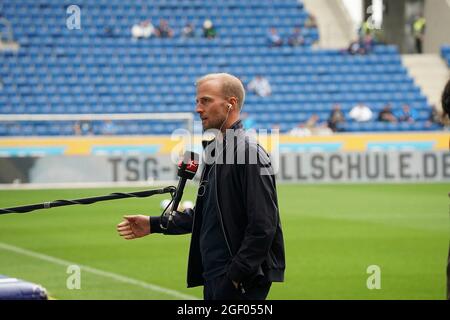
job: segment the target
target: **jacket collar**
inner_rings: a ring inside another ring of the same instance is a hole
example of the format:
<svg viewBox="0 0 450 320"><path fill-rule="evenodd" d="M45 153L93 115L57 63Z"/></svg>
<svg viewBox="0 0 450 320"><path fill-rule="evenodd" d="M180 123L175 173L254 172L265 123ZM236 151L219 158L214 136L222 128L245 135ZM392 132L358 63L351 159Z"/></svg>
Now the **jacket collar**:
<svg viewBox="0 0 450 320"><path fill-rule="evenodd" d="M242 121L240 119L238 120L234 123L233 123L229 129L235 130L240 129L244 128L243 127Z"/></svg>
<svg viewBox="0 0 450 320"><path fill-rule="evenodd" d="M239 130L243 129L243 125L241 120L239 119L230 126L231 127L225 130L228 130ZM202 144L203 148L205 148L210 144L216 140L216 138L209 140L202 140ZM225 132L225 134L223 138L225 140L226 135L226 131Z"/></svg>

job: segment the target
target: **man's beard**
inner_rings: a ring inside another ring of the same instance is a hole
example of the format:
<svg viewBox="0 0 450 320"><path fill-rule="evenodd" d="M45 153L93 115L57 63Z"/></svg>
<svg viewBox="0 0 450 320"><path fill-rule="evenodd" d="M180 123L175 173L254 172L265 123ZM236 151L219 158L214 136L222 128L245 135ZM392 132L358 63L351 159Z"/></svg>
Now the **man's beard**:
<svg viewBox="0 0 450 320"><path fill-rule="evenodd" d="M215 129L220 130L223 126L225 122L225 117L224 119L213 121L215 122L212 122L208 119L207 123L204 126L203 124L203 129L204 131L212 129Z"/></svg>

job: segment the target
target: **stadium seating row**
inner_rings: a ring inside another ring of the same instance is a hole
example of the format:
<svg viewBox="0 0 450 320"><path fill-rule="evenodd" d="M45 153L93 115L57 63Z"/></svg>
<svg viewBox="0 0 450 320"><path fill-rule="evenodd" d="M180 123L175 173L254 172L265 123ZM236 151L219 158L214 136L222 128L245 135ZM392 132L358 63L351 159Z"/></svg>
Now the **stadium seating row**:
<svg viewBox="0 0 450 320"><path fill-rule="evenodd" d="M193 94L162 94L146 95L143 90L142 94L133 93L129 95L120 95L112 96L107 94L87 96L81 93L78 97L75 93L54 97L56 95L28 95L4 96L0 99L4 107L8 105L26 105L65 104L74 103L94 105L99 104L117 104L123 107L124 111L128 107L138 104L160 105L183 104L193 104ZM325 103L362 101L369 102L394 102L398 103L405 102L422 102L426 103L426 99L419 93L401 93L396 92L392 93L325 93L313 93L283 94L273 95L267 105L299 103L311 103L318 102ZM263 98L249 94L246 98L246 104L258 104Z"/></svg>
<svg viewBox="0 0 450 320"><path fill-rule="evenodd" d="M156 39L137 41L128 38L91 38L80 34L76 36L64 37L43 37L35 38L21 37L21 46L27 50L22 50L17 53L9 52L2 53L11 59L28 55L43 56L67 56L74 57L80 55L94 55L99 52L108 55L119 55L141 53L150 56L161 56L166 57L179 56L193 58L200 56L228 56L234 57L239 56L278 57L297 56L307 59L319 59L323 57L342 57L344 51L335 49L316 49L306 46L302 46L293 48L288 46L272 48L266 46L238 45L233 42L231 47L228 43L221 43L221 38L210 40L201 38L189 39ZM398 49L394 46L388 45L380 45L373 48L373 55L359 56L350 56L354 61L378 59L390 55L400 60Z"/></svg>
<svg viewBox="0 0 450 320"><path fill-rule="evenodd" d="M189 60L189 65L196 64L213 64L215 63L223 65L251 65L268 64L278 66L288 65L311 66L317 66L320 72L320 66L331 68L337 65L342 66L358 68L358 66L375 65L399 65L399 60L397 56L369 56L365 59L358 59L358 57L342 56L327 57L281 56L269 57L271 56L233 57L224 55L192 57L187 55L181 56L156 56L150 55L146 52L135 53L131 52L120 54L112 51L110 59L104 58L106 53L99 49L93 49L86 52L80 52L75 56L70 56L64 53L60 53L45 59L42 54L28 55L23 55L0 66L0 70L34 66L55 68L64 66L67 67L91 67L100 64L109 64L120 67L146 64L174 66L186 65Z"/></svg>
<svg viewBox="0 0 450 320"><path fill-rule="evenodd" d="M98 121L94 121L89 124L89 129L80 133L84 135L115 134L122 135L151 134L165 134L169 129L171 133L178 128L184 128L185 124L182 122L171 122L155 123L134 121L132 122L119 121L114 123L112 130L105 127L105 122ZM70 135L74 135L76 134L74 121L61 121L60 123L36 122L6 123L0 123L0 136L47 136Z"/></svg>
<svg viewBox="0 0 450 320"><path fill-rule="evenodd" d="M45 104L39 104L11 103L6 104L0 110L0 114L60 114L95 113L114 113L143 112L148 113L157 112L161 113L168 112L192 112L194 109L194 103L181 105L176 104L164 105L156 105L156 107L150 104L144 104L139 101L131 105L125 105L121 102L111 100L111 103L88 103L78 104L73 102L62 104L60 100L56 100ZM331 108L332 103L327 102L325 103L317 102L315 103L287 104L267 105L263 104L257 105L248 105L244 107L243 111L251 114L262 113L266 113L273 114L283 112L306 112L310 114L317 112L329 112ZM418 112L425 112L428 116L430 113L430 106L423 106L423 102L412 102L408 104ZM378 112L388 103L383 101L372 101L369 105L373 112ZM339 103L343 112L348 113L357 102ZM405 102L395 102L390 104L394 110L398 110Z"/></svg>
<svg viewBox="0 0 450 320"><path fill-rule="evenodd" d="M420 96L420 89L407 84L401 83L386 84L382 83L374 85L370 84L337 83L333 84L293 84L286 83L272 85L273 92L286 94L295 93L369 93L379 92L381 94L388 92L415 93ZM36 81L37 86L29 86L27 81L25 84L19 83L14 87L9 87L4 90L5 96L23 96L56 95L57 97L77 93L86 95L87 97L101 94L105 84L103 81L100 85L93 84L85 86L80 84L72 85L63 84L59 85L49 84L44 90L42 81ZM132 86L129 82L123 82L121 86L113 81L106 83L112 86L111 91L108 95L115 99L120 95L133 93L135 91L144 96L150 96L156 94L178 94L191 95L195 94L195 89L193 86L181 85L164 85L154 86L151 81L142 81L137 84ZM0 102L5 100L0 97Z"/></svg>
<svg viewBox="0 0 450 320"><path fill-rule="evenodd" d="M156 75L145 75L138 77L119 77L112 75L104 76L99 74L95 77L82 77L72 76L68 77L59 75L46 74L41 76L36 74L26 76L22 74L20 75L7 75L2 77L5 83L11 83L13 80L15 85L3 87L3 93L15 91L17 86L28 85L34 87L40 84L50 88L54 86L62 86L66 85L71 86L83 85L88 91L90 86L115 85L128 85L132 86L141 85L155 85L158 87L171 86L169 87L183 86L191 89L197 78L196 76L189 76L183 75L177 77L173 75L166 76ZM412 79L406 74L372 74L368 75L348 74L336 74L332 75L325 74L321 75L275 75L270 77L270 82L274 84L281 85L285 84L304 85L309 84L318 85L363 84L394 86L398 84L407 84L414 86ZM254 75L239 75L243 82L249 81ZM115 91L111 90L112 94Z"/></svg>
<svg viewBox="0 0 450 320"><path fill-rule="evenodd" d="M126 124L122 124L119 122L115 122L112 130L106 129L104 123L98 121L92 122L89 131L81 134L86 135L115 134L119 135L166 134L168 130L173 131L180 128L186 128L182 122L162 123L155 124L135 122ZM58 124L52 123L35 122L37 123L22 123L18 124L4 123L0 123L0 136L47 136L74 135L76 131L74 128L75 122L62 122ZM374 132L397 131L410 131L414 130L421 131L429 131L438 130L440 126L432 124L427 121L417 121L413 123L399 122L401 123L390 123L373 121L364 123L352 122L347 122L338 126L341 131L359 131ZM255 129L266 129L277 128L282 132L287 132L296 126L297 122L287 122L261 121L255 127Z"/></svg>

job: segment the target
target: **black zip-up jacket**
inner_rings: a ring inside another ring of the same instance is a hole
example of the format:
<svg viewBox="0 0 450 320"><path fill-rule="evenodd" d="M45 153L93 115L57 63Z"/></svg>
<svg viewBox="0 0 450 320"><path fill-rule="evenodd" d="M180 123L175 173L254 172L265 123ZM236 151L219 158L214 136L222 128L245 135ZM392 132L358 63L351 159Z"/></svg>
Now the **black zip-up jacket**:
<svg viewBox="0 0 450 320"><path fill-rule="evenodd" d="M242 127L241 121L237 121L231 128L235 136L227 132L223 143L216 148L223 151L224 160L233 155L234 164L221 164L218 159L215 165L216 182L215 186L219 219L228 249L233 258L227 267L227 275L230 279L240 283L244 286L249 284L259 276L271 282L284 282L285 258L284 243L277 201L275 178L268 154L264 150L256 141L248 137ZM195 208L175 213L167 229L163 229L160 225L167 226L168 220L166 216L150 218L151 233L178 234L192 233L189 256L187 280L188 287L203 285L204 281L202 276L203 270L200 249L200 233L203 201L201 197L197 197ZM241 160L245 153L245 163Z"/></svg>

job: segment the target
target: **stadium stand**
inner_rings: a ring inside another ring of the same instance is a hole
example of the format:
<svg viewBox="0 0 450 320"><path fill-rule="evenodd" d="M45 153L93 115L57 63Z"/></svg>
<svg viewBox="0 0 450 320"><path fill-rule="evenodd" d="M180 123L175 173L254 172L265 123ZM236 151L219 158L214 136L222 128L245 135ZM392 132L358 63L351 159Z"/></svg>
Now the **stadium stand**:
<svg viewBox="0 0 450 320"><path fill-rule="evenodd" d="M4 0L0 8L2 13L12 24L15 38L21 45L19 52L0 52L0 77L2 84L0 91L0 114L67 114L114 113L194 112L195 78L210 72L229 72L238 75L244 83L248 83L255 75L262 74L270 80L273 94L267 98L248 93L245 110L261 129L277 126L285 133L315 113L325 122L334 103L340 103L348 121L339 128L343 131L392 131L437 130L439 125L426 126L431 110L425 98L402 65L398 51L394 46L376 45L373 53L366 55L348 55L345 50L319 50L311 46L319 37L317 28L302 28L305 46L269 48L266 36L270 27L275 26L285 40L296 25L303 26L308 14L300 1L290 0L269 1L265 0L220 0L216 1L192 0L177 0L149 1L145 3L123 0L78 1L81 12L81 30L69 30L66 26L66 9L70 2L57 0L26 0L22 1ZM357 102L365 102L376 114L389 102L395 112L406 102L418 112L418 120L413 124L387 124L378 122L354 123L348 117L348 112ZM73 135L74 122L28 122L0 123L0 135ZM131 36L131 26L146 19L157 25L160 19L167 19L176 36L169 39L152 38L135 40ZM115 122L117 134L169 134L174 128L183 126L183 122L150 122L136 121L131 125ZM217 37L213 40L201 38L201 27L204 19L211 19L217 29ZM188 21L194 24L198 35L194 38L181 38L181 30ZM93 134L101 134L101 124L93 123Z"/></svg>

